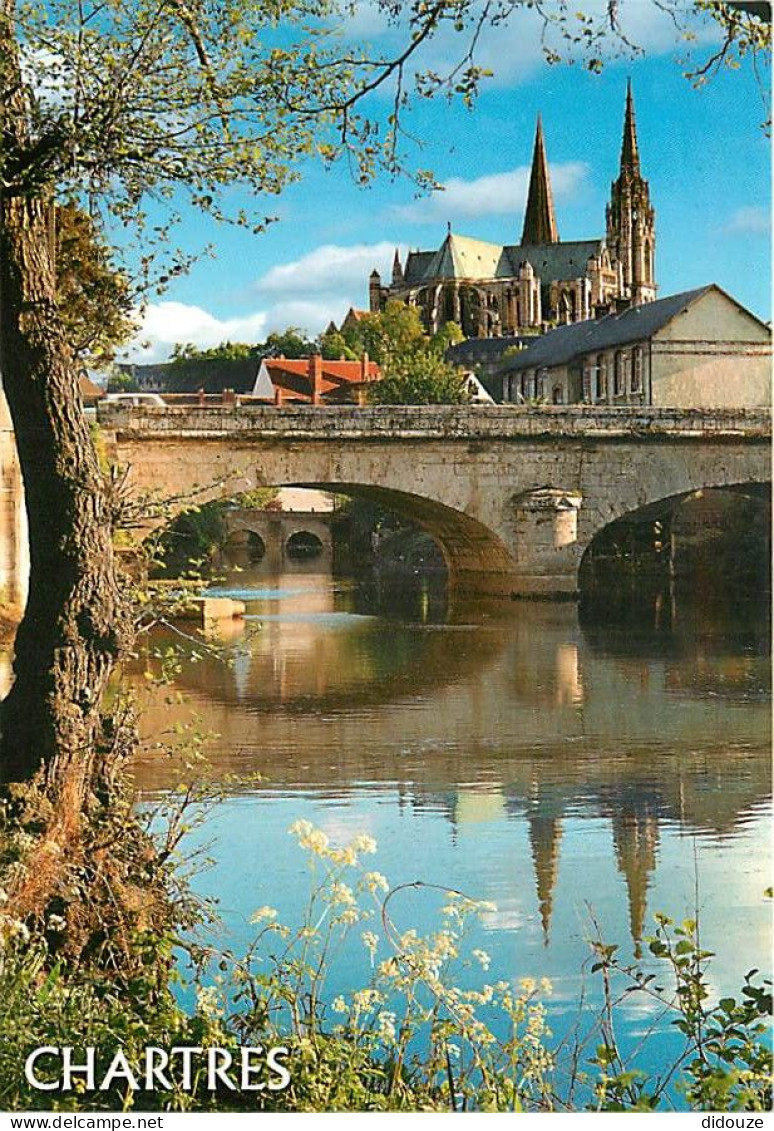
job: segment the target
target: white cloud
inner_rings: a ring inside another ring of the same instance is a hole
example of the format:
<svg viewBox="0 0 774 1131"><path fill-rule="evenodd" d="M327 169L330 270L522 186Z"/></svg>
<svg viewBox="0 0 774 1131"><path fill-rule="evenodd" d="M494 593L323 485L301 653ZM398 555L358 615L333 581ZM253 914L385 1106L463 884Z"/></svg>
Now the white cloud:
<svg viewBox="0 0 774 1131"><path fill-rule="evenodd" d="M769 209L761 206L742 206L735 210L724 228L725 233L735 235L745 234L749 235L760 234L768 234L771 227L771 217Z"/></svg>
<svg viewBox="0 0 774 1131"><path fill-rule="evenodd" d="M402 219L417 222L429 222L464 217L520 213L525 206L530 172L529 166L523 166L507 172L486 175L469 181L459 178L450 178L442 189L409 205L397 206L394 210ZM587 176L588 166L580 161L549 166L554 199L566 200L578 190Z"/></svg>
<svg viewBox="0 0 774 1131"><path fill-rule="evenodd" d="M176 343L191 343L201 348L214 346L226 340L254 342L260 340L265 334L267 322L267 311L262 311L221 320L199 306L170 301L149 304L143 315L140 330L125 352L127 359L136 363L150 363L165 360Z"/></svg>
<svg viewBox="0 0 774 1131"><path fill-rule="evenodd" d="M324 245L292 262L275 266L254 284L253 291L258 297L257 309L227 318L219 318L201 306L171 301L152 303L145 309L139 333L121 356L138 364L164 361L169 357L175 344L191 343L200 348L217 345L226 340L252 343L263 340L269 332L295 325L312 338L323 331L331 320L340 323L350 306L362 308L367 305L368 276L375 266L386 278L390 273L395 244L384 242L378 244L346 246Z"/></svg>
<svg viewBox="0 0 774 1131"><path fill-rule="evenodd" d="M391 264L395 249L394 243L382 242L375 244L361 244L349 246L323 245L297 260L271 268L255 285L256 290L265 294L334 294L354 285L360 291L364 290L369 274L375 267L382 273L386 272Z"/></svg>

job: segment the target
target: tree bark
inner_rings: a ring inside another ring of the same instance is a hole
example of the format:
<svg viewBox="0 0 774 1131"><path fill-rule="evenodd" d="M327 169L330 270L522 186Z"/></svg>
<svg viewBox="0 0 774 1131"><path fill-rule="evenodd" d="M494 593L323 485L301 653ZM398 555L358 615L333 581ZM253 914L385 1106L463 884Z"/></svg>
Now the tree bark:
<svg viewBox="0 0 774 1131"><path fill-rule="evenodd" d="M126 619L115 576L109 501L79 396L77 371L57 313L47 226L47 203L38 196L6 195L0 199L0 354L3 384L15 430L28 515L31 568L28 605L16 639L14 667L15 682L0 714L0 773L5 781L27 779L44 763L49 784L68 778L68 795L73 803L82 802L90 779L100 727L100 700L122 642Z"/></svg>

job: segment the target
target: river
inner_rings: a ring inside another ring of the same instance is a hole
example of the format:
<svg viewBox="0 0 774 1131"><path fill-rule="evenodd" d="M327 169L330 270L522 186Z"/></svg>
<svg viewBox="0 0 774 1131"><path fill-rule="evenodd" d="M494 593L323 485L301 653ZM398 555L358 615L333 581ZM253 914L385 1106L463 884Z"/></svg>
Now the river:
<svg viewBox="0 0 774 1131"><path fill-rule="evenodd" d="M553 987L548 1003L552 1031L561 1038L578 1023L591 1025L599 987L589 968L589 938L597 925L626 961L638 955L659 911L680 919L700 915L703 945L716 953L709 979L714 992L734 993L748 969L765 966L771 949L771 915L764 891L770 882L771 750L768 609L687 599L662 602L624 625L584 624L573 602L455 602L439 580L414 578L397 586L341 580L299 565L294 572L272 577L258 567L229 575L219 589L247 602L246 620L227 625L227 659L173 633L186 657L174 685L184 702L140 678L145 659L137 667L147 748L134 769L146 796L172 789L185 775L179 759L154 749L155 741L174 742L193 712L216 736L208 749L214 777L237 780L193 837L196 843L212 842L213 866L195 879L199 891L219 897L227 945L243 948L254 934L249 915L260 905L272 905L284 922L299 922L310 887L307 859L287 832L292 822L304 817L340 844L362 830L379 842L373 863L394 885L421 880L494 902L471 940L492 957L486 980L548 977ZM650 1069L676 1044L666 1017L635 995L622 1005L618 1031L629 1050L654 1026L663 1034L638 1054ZM428 932L437 920L438 901L423 889L400 897L393 909L400 924ZM331 973L330 995L367 983L371 967L363 947L349 947Z"/></svg>

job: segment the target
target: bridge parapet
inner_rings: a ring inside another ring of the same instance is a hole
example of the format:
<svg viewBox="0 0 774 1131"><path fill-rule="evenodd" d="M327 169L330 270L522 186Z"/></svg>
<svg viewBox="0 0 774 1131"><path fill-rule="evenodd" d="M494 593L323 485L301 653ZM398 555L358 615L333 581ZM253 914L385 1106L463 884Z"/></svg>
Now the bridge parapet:
<svg viewBox="0 0 774 1131"><path fill-rule="evenodd" d="M580 406L321 406L287 406L245 405L221 407L131 407L109 404L98 407L99 423L120 438L142 439L233 438L240 440L370 439L406 441L414 439L487 441L549 438L667 440L702 438L768 440L772 434L770 412L756 409L679 409L648 407Z"/></svg>
<svg viewBox="0 0 774 1131"><path fill-rule="evenodd" d="M228 497L266 486L306 486L356 496L407 517L427 529L444 551L451 578L461 588L525 595L576 593L578 568L588 545L601 529L629 513L706 489L771 483L771 419L764 410L692 410L663 408L468 406L325 407L244 405L235 407L109 408L100 413L110 454L127 472L127 485L138 494L183 499L194 490L198 501Z"/></svg>

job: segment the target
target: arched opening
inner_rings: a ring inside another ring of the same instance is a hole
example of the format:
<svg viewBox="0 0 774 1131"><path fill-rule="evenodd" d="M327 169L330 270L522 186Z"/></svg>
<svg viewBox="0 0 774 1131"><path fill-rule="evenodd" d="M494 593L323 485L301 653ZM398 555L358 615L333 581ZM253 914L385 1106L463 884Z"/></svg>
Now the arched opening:
<svg viewBox="0 0 774 1131"><path fill-rule="evenodd" d="M742 484L719 488L703 488L661 500L625 515L600 529L587 547L578 572L582 612L607 619L636 615L675 616L675 601L685 607L697 605L731 606L767 604L770 599L771 523L771 484Z"/></svg>
<svg viewBox="0 0 774 1131"><path fill-rule="evenodd" d="M290 535L285 544L285 553L292 560L309 560L317 558L323 553L323 544L320 538L312 532L301 530Z"/></svg>
<svg viewBox="0 0 774 1131"><path fill-rule="evenodd" d="M464 511L431 498L362 482L335 482L297 479L271 482L254 475L240 477L238 492L224 482L221 496L200 505L156 533L156 539L168 540L174 529L174 546L184 548L176 534L180 521L194 522L196 558L205 565L212 560L217 568L230 564L217 559L234 530L255 530L266 544L265 554L259 565L264 572L278 572L283 561L301 569L306 562L339 572L342 538L348 535L341 527L343 504L347 498L395 516L399 524L411 529L422 545L416 554L395 553L395 560L412 575L430 568L442 571L455 594L510 595L514 590L515 560L499 533ZM278 505L285 494L308 496L309 491L338 501L326 510L312 513L307 502L301 507L306 516L302 522L295 508ZM323 557L310 557L318 548L315 542L291 546L291 555L285 552L289 534L302 529L315 534L323 544ZM168 578L184 576L189 567L184 560L176 561L174 569L167 559L161 575ZM252 497L263 496L257 510ZM321 522L326 531L317 528Z"/></svg>
<svg viewBox="0 0 774 1131"><path fill-rule="evenodd" d="M235 531L230 535L222 548L222 554L228 556L243 556L250 565L259 562L266 556L266 544L264 540L257 532L245 529Z"/></svg>

